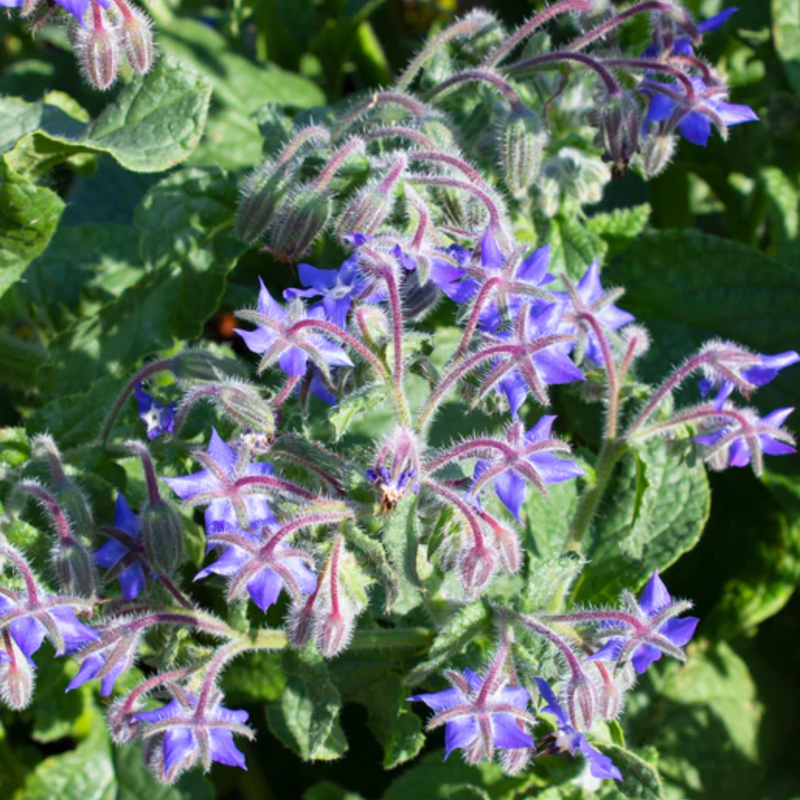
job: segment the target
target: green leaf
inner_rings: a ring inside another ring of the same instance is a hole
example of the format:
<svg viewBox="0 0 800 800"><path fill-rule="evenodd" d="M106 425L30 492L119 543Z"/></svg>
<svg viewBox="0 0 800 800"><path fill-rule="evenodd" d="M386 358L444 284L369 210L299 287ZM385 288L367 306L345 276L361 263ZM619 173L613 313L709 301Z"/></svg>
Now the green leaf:
<svg viewBox="0 0 800 800"><path fill-rule="evenodd" d="M246 654L232 663L222 676L222 689L227 701L231 704L271 701L280 699L287 679L281 665L282 655L277 652L255 652Z"/></svg>
<svg viewBox="0 0 800 800"><path fill-rule="evenodd" d="M588 231L601 237L608 247L607 258L613 258L645 230L649 221L652 210L648 203L635 206L623 208L617 208L610 212L603 212L595 214L587 220L586 227Z"/></svg>
<svg viewBox="0 0 800 800"><path fill-rule="evenodd" d="M186 169L176 172L154 187L146 196L136 214L136 222L142 229L142 254L150 269L135 283L89 318L80 319L51 343L51 363L46 376L53 393L57 395L75 395L98 390L96 385L109 376L122 376L147 356L172 347L176 339L191 339L200 335L206 320L218 307L224 292L227 274L232 269L243 249L230 231L235 204L236 190L221 170Z"/></svg>
<svg viewBox="0 0 800 800"><path fill-rule="evenodd" d="M385 592L385 609L389 611L401 594L401 586L397 572L390 563L382 544L354 526L349 524L344 533L346 541L352 550L360 555L365 563L366 569L381 583Z"/></svg>
<svg viewBox="0 0 800 800"><path fill-rule="evenodd" d="M603 744L597 743L597 747L601 752L610 757L622 774L623 780L614 787L624 796L638 800L665 800L664 788L657 769L654 765L632 752L617 744Z"/></svg>
<svg viewBox="0 0 800 800"><path fill-rule="evenodd" d="M148 770L143 761L141 746L124 746L113 748L113 758L116 780L118 785L115 800L213 800L215 793L212 784L197 769L182 775L176 784L171 786L164 785Z"/></svg>
<svg viewBox="0 0 800 800"><path fill-rule="evenodd" d="M63 201L50 189L38 186L21 176L11 168L4 157L0 166L0 297L18 280L29 263L45 250L57 226L64 207Z"/></svg>
<svg viewBox="0 0 800 800"><path fill-rule="evenodd" d="M365 800L360 794L348 791L328 781L324 781L308 789L303 796L303 800Z"/></svg>
<svg viewBox="0 0 800 800"><path fill-rule="evenodd" d="M795 349L800 338L800 272L740 244L692 231L671 231L644 234L605 270L609 280L627 288L621 304L651 330L653 345L644 360L644 373L649 380L660 381L667 365L676 364L709 338L716 337L733 340L766 354ZM767 408L798 405L800 401L800 371L789 370L756 394L755 398Z"/></svg>
<svg viewBox="0 0 800 800"><path fill-rule="evenodd" d="M408 693L399 676L385 673L384 666L377 680L359 683L358 691L352 699L366 707L368 712L367 723L370 729L384 749L383 768L392 769L413 758L419 753L425 743L421 720L413 711L411 705L406 699Z"/></svg>
<svg viewBox="0 0 800 800"><path fill-rule="evenodd" d="M232 222L238 198L235 185L226 172L217 168L188 168L173 174L148 191L135 213L134 221L141 232L141 250L148 267L162 272L179 270L170 327L177 338L190 339L199 334L205 321L218 307L224 293L227 274L231 271L246 248L232 233Z"/></svg>
<svg viewBox="0 0 800 800"><path fill-rule="evenodd" d="M800 0L772 0L772 29L775 48L784 65L789 82L796 93L800 93Z"/></svg>
<svg viewBox="0 0 800 800"><path fill-rule="evenodd" d="M40 659L37 666L35 700L29 712L33 722L32 737L37 742L48 743L76 734L76 725L90 704L91 690L87 687L67 693L66 688L76 671L75 667L64 659L57 659L51 656Z"/></svg>
<svg viewBox="0 0 800 800"><path fill-rule="evenodd" d="M143 267L136 263L140 235L133 226L112 224L62 227L57 230L46 251L30 264L18 289L23 301L33 308L38 322L54 331L60 331L74 323L76 315L91 316L103 305L114 299L138 280L143 272Z"/></svg>
<svg viewBox="0 0 800 800"><path fill-rule="evenodd" d="M386 400L387 394L384 385L366 385L349 394L338 403L328 416L328 420L334 427L336 441L340 440L349 429L353 422L362 417L366 417L369 412L379 406Z"/></svg>
<svg viewBox="0 0 800 800"><path fill-rule="evenodd" d="M648 704L630 712L627 717L629 740L655 747L659 753L659 770L669 798L704 797L708 793L731 800L751 800L759 795L757 788L761 779L759 760L760 721L763 711L758 699L756 687L745 663L727 644L712 645L704 643L688 647L688 664L670 661L659 670L651 670L652 698Z"/></svg>
<svg viewBox="0 0 800 800"><path fill-rule="evenodd" d="M47 102L23 105L20 100L0 105L0 123L10 118L13 136L19 136L7 158L12 167L22 173L39 174L75 155L109 153L128 170L136 172L157 172L166 170L184 161L197 146L205 128L211 91L210 83L204 76L185 63L167 55L160 58L155 68L145 76L135 78L95 120L84 126L60 108ZM12 140L8 136L3 146L8 150Z"/></svg>
<svg viewBox="0 0 800 800"><path fill-rule="evenodd" d="M280 700L266 705L267 720L271 730L284 744L306 760L330 760L340 757L346 749L347 745L337 719L341 705L340 695L330 679L326 662L315 650L286 650L283 659L283 667L288 677Z"/></svg>
<svg viewBox="0 0 800 800"><path fill-rule="evenodd" d="M559 216L551 219L541 239L550 243L550 269L553 274L565 274L573 280L579 280L583 275L590 264L596 259L602 259L607 249L606 242L596 233L577 220L573 214L567 217Z"/></svg>
<svg viewBox="0 0 800 800"><path fill-rule="evenodd" d="M661 440L650 440L638 451L624 455L611 481L595 520L584 538L582 552L591 565L579 579L575 592L580 602L610 602L624 589L632 590L642 584L655 569L663 570L697 543L709 514L710 496L705 468L695 457L691 445L683 453Z"/></svg>
<svg viewBox="0 0 800 800"><path fill-rule="evenodd" d="M254 115L261 105L271 102L297 109L303 109L325 104L325 96L314 83L298 75L284 71L273 65L257 65L232 50L226 38L209 26L195 20L176 18L159 28L159 47L191 64L210 81L213 91L213 100L206 135L192 158L192 164L211 165L233 168L251 167L262 159L262 141Z"/></svg>
<svg viewBox="0 0 800 800"><path fill-rule="evenodd" d="M540 558L552 558L558 556L563 550L575 508L577 504L578 488L576 481L568 481L548 487L548 497L531 488L522 509L522 518L526 531L526 538L530 543L529 548Z"/></svg>
<svg viewBox="0 0 800 800"><path fill-rule="evenodd" d="M460 609L441 626L438 634L429 651L427 659L415 667L406 678L405 683L412 686L420 684L424 679L444 666L455 656L462 653L471 641L478 636L490 632L491 613L484 603L478 599Z"/></svg>

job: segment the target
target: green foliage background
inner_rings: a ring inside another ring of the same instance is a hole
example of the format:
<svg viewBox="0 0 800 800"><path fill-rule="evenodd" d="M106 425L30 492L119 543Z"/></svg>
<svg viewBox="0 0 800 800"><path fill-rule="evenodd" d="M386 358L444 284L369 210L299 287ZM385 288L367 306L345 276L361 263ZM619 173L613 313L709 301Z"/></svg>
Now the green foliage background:
<svg viewBox="0 0 800 800"><path fill-rule="evenodd" d="M153 74L101 96L81 83L62 30L47 29L34 41L16 20L0 17L0 424L50 432L67 448L95 431L122 378L146 357L199 337L223 343L227 312L250 301L257 274L278 290L294 280L290 271L238 243L231 231L238 173L253 166L283 134L267 102L301 113L390 81L427 32L457 11L453 3L391 0L238 0L155 0L152 8L161 60ZM688 665L658 664L635 694L622 724L628 746L650 761L656 747L663 787L642 761L628 766L642 778L622 787L631 797L697 800L799 800L796 742L800 739L800 603L794 593L800 576L800 480L797 458L781 459L760 482L736 469L710 477L711 505L700 467L667 468L658 447L652 453L622 470L589 556L594 564L577 597L609 598L689 550L667 575L673 593L694 599L703 622ZM729 76L733 101L753 105L763 122L735 129L727 145L715 138L706 150L683 144L667 173L647 184L633 173L611 186L583 224L555 218L544 233L567 272L580 272L593 256L603 256L607 281L627 287L624 303L654 334L643 377L653 379L710 336L729 337L768 354L800 346L800 0L739 0L740 11L722 32L709 37L703 52ZM561 799L581 796L571 783L548 789L538 774L506 779L495 767L471 768L454 759L442 764L439 736L422 737L419 717L403 703L402 677L364 660L335 661L330 670L291 653L250 658L226 679L228 701L248 707L260 737L247 751L249 773L217 768L210 779L192 773L171 789L156 785L133 750L110 748L93 687L62 696L75 665L42 658L35 705L21 716L0 710L0 797L50 800L256 798L263 800L394 800ZM579 443L596 444L598 415L561 391L555 404ZM464 609L429 666L452 659L484 621L480 604ZM542 555L560 532L545 503L534 497L525 511L532 542ZM789 371L756 398L764 408L799 404L800 373ZM521 0L488 2L509 24L524 18L535 5ZM3 432L0 462L11 465L24 457L24 443L12 432ZM717 0L687 3L702 18L721 9ZM620 796L609 786L597 796Z"/></svg>

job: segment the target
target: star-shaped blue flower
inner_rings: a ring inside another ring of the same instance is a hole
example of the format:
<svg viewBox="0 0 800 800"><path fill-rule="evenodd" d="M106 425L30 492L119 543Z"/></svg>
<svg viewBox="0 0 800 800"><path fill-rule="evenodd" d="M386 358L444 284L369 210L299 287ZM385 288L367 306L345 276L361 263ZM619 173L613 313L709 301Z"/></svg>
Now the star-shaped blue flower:
<svg viewBox="0 0 800 800"><path fill-rule="evenodd" d="M115 505L114 533L94 554L94 563L103 568L111 569L125 559L127 564L119 573L118 577L123 599L132 601L141 593L146 584L146 575L143 564L145 563L143 546L141 542L139 520L127 503L122 493L118 493Z"/></svg>
<svg viewBox="0 0 800 800"><path fill-rule="evenodd" d="M536 678L540 693L545 702L541 712L552 715L556 719L557 727L553 748L554 752L568 752L574 756L579 752L587 759L592 777L600 779L607 779L622 780L622 775L609 757L605 756L590 745L584 733L577 731L572 725L566 712L557 699L555 694L549 684L543 678Z"/></svg>
<svg viewBox="0 0 800 800"><path fill-rule="evenodd" d="M161 436L165 433L173 433L176 405L172 404L165 406L155 401L153 397L142 389L142 385L140 381L136 386L135 393L140 418L145 425L148 439L152 440Z"/></svg>

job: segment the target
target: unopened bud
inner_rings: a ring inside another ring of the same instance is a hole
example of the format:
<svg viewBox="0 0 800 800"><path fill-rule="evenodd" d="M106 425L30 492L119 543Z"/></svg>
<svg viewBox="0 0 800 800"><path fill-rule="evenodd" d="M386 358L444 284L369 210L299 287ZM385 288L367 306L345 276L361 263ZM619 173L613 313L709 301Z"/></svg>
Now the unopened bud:
<svg viewBox="0 0 800 800"><path fill-rule="evenodd" d="M128 6L123 0L117 0L117 4L122 12L123 18L120 30L127 60L134 71L140 74L148 73L154 64L154 45L151 27L152 23L149 17L137 7Z"/></svg>
<svg viewBox="0 0 800 800"><path fill-rule="evenodd" d="M77 40L77 55L83 74L96 88L102 91L108 89L117 79L119 67L119 48L116 36L113 30L100 23L95 26L79 29Z"/></svg>
<svg viewBox="0 0 800 800"><path fill-rule="evenodd" d="M420 128L422 132L432 140L440 150L452 151L457 147L455 137L446 117L438 114L431 114L424 117L420 120Z"/></svg>
<svg viewBox="0 0 800 800"><path fill-rule="evenodd" d="M291 644L297 647L302 647L310 641L314 633L314 617L313 610L315 599L315 595L301 603L294 603L288 613L286 626L287 636Z"/></svg>
<svg viewBox="0 0 800 800"><path fill-rule="evenodd" d="M544 149L548 136L539 116L522 103L515 103L500 131L501 135L500 147L505 183L514 196L524 195L536 180L541 170Z"/></svg>
<svg viewBox="0 0 800 800"><path fill-rule="evenodd" d="M632 358L638 358L645 354L650 348L650 335L648 331L644 326L632 324L625 327L622 332L622 337L628 347L633 349Z"/></svg>
<svg viewBox="0 0 800 800"><path fill-rule="evenodd" d="M616 96L608 95L600 99L597 108L592 111L589 116L590 121L597 129L596 144L604 150L603 159L612 164L612 177L618 177L625 173L632 157L639 149L639 138L642 125L638 102L628 92Z"/></svg>
<svg viewBox="0 0 800 800"><path fill-rule="evenodd" d="M381 188L381 183L375 182L361 188L340 214L337 226L339 235L355 232L363 233L369 235L375 232L393 208L395 197L392 191L386 191Z"/></svg>
<svg viewBox="0 0 800 800"><path fill-rule="evenodd" d="M488 549L484 546L474 546L463 551L460 556L460 568L464 589L468 599L477 596L480 592L490 581L495 569L495 561Z"/></svg>
<svg viewBox="0 0 800 800"><path fill-rule="evenodd" d="M272 160L267 160L249 174L244 182L234 222L234 231L238 238L249 243L253 243L262 237L273 219L275 208L285 192L287 183L283 170L276 168Z"/></svg>
<svg viewBox="0 0 800 800"><path fill-rule="evenodd" d="M119 745L126 744L132 741L137 737L141 723L131 719L133 714L125 711L126 705L126 698L119 698L111 704L106 718L107 726L113 742Z"/></svg>
<svg viewBox="0 0 800 800"><path fill-rule="evenodd" d="M501 766L504 773L511 776L518 774L524 770L528 765L532 756L533 752L530 748L524 748L503 749L501 757Z"/></svg>
<svg viewBox="0 0 800 800"><path fill-rule="evenodd" d="M5 641L10 643L9 653L0 649L0 678L0 697L5 704L14 711L24 710L30 703L32 697L35 679L33 666L16 644L13 637L7 636Z"/></svg>
<svg viewBox="0 0 800 800"><path fill-rule="evenodd" d="M171 506L163 501L149 502L144 506L140 515L141 534L147 558L153 570L159 574L171 574L181 562L183 554L183 540L180 514Z"/></svg>
<svg viewBox="0 0 800 800"><path fill-rule="evenodd" d="M663 172L670 162L676 150L676 139L674 135L658 135L648 136L643 143L642 152L642 165L647 177L654 177Z"/></svg>
<svg viewBox="0 0 800 800"><path fill-rule="evenodd" d="M352 635L353 624L351 620L346 620L341 613L335 613L331 611L327 613L320 623L318 638L319 651L326 658L333 658L346 648Z"/></svg>
<svg viewBox="0 0 800 800"><path fill-rule="evenodd" d="M65 593L85 597L93 597L97 588L97 578L95 566L92 556L88 549L74 538L59 537L51 552L51 560L58 584Z"/></svg>
<svg viewBox="0 0 800 800"><path fill-rule="evenodd" d="M270 249L278 260L293 261L305 254L327 225L331 214L331 198L327 191L318 189L312 185L304 185L283 200L276 211L270 239Z"/></svg>
<svg viewBox="0 0 800 800"><path fill-rule="evenodd" d="M275 418L271 407L254 387L244 383L229 382L223 385L220 389L218 402L222 410L240 426L259 433L263 433L271 436L275 430Z"/></svg>
<svg viewBox="0 0 800 800"><path fill-rule="evenodd" d="M579 731L586 731L590 729L596 716L598 703L596 688L586 675L581 675L570 680L565 689L566 697L566 704L572 726Z"/></svg>

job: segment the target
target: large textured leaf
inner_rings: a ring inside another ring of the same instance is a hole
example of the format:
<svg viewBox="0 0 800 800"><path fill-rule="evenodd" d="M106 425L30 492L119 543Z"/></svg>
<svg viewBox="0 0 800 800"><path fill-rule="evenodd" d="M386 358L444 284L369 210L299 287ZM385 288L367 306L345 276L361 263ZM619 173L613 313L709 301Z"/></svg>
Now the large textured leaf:
<svg viewBox="0 0 800 800"><path fill-rule="evenodd" d="M777 167L766 167L761 170L761 181L770 202L768 217L770 235L776 258L791 266L800 267L800 192L795 181Z"/></svg>
<svg viewBox="0 0 800 800"><path fill-rule="evenodd" d="M159 44L162 49L191 64L211 81L213 89L213 102L206 136L191 161L198 165L215 165L230 168L250 167L261 160L263 141L254 117L256 110L265 103L272 102L298 109L302 109L324 104L324 95L315 84L298 75L281 70L273 65L259 66L231 50L227 40L211 27L195 20L176 19L159 29Z"/></svg>
<svg viewBox="0 0 800 800"><path fill-rule="evenodd" d="M152 189L137 210L136 221L142 228L142 254L150 269L135 283L93 317L80 319L54 341L51 348L52 364L49 374L50 385L59 393L74 394L87 391L93 382L108 376L119 376L154 352L171 347L176 338L191 339L200 334L205 321L217 308L223 294L227 275L243 249L230 232L235 202L235 191L222 170L187 169L173 174Z"/></svg>
<svg viewBox="0 0 800 800"><path fill-rule="evenodd" d="M646 378L659 381L666 371L709 338L718 337L735 340L763 353L774 353L796 348L800 337L800 272L740 244L692 231L672 231L643 234L607 268L609 280L627 288L621 305L635 314L652 332L652 347L645 360ZM800 370L788 370L770 385L760 390L754 397L767 408L800 404Z"/></svg>
<svg viewBox="0 0 800 800"><path fill-rule="evenodd" d="M655 569L664 569L697 543L709 513L710 495L705 470L689 449L682 454L661 440L652 440L638 451L623 457L590 529L584 537L583 554L591 562L578 581L576 593L579 600L596 602L611 601L624 589L632 589L642 584Z"/></svg>
<svg viewBox="0 0 800 800"><path fill-rule="evenodd" d="M64 203L52 190L40 187L15 172L4 158L0 164L0 296L19 279L28 264L46 248L55 230L64 208Z"/></svg>
<svg viewBox="0 0 800 800"><path fill-rule="evenodd" d="M0 105L0 129L10 123L11 134L4 133L0 146L12 150L6 156L16 171L37 174L76 155L109 153L127 169L136 172L157 172L166 170L185 160L197 146L205 127L211 90L208 80L188 65L165 55L150 73L131 82L96 120L83 125L72 115L50 102L27 104L17 100L5 101Z"/></svg>
<svg viewBox="0 0 800 800"><path fill-rule="evenodd" d="M623 780L616 787L622 796L638 800L665 800L664 787L656 767L647 760L621 746L614 744L605 744L598 747L606 755L610 757L622 774Z"/></svg>
<svg viewBox="0 0 800 800"><path fill-rule="evenodd" d="M289 676L280 699L267 705L267 720L271 730L285 745L293 750L305 760L329 760L341 757L347 748L347 744L337 720L341 704L340 694L329 678L327 665L323 658L313 650L286 650L283 661L284 671Z"/></svg>
<svg viewBox="0 0 800 800"><path fill-rule="evenodd" d="M645 707L632 712L628 720L629 739L655 746L659 752L659 771L666 785L666 795L672 800L700 800L707 797L724 797L730 800L749 800L760 795L756 790L761 777L758 764L760 722L763 711L758 699L756 687L745 663L727 644L716 645L705 644L689 647L689 661L685 666L673 661L652 672L653 697Z"/></svg>

